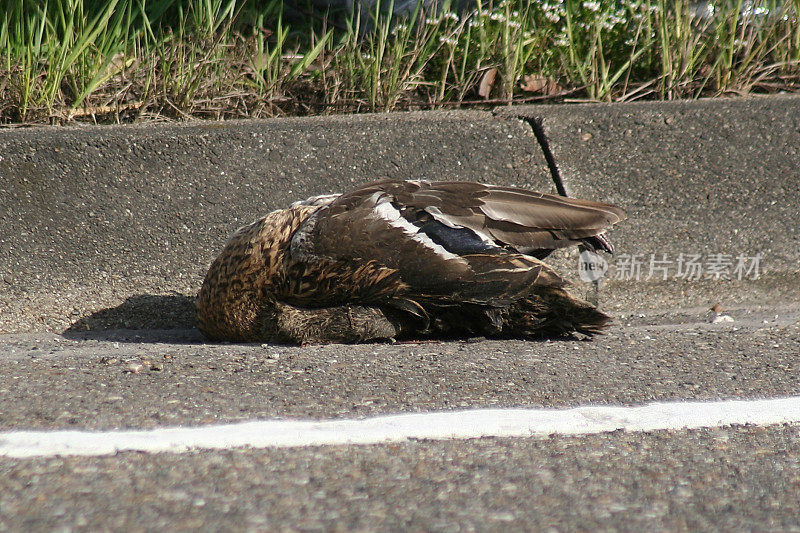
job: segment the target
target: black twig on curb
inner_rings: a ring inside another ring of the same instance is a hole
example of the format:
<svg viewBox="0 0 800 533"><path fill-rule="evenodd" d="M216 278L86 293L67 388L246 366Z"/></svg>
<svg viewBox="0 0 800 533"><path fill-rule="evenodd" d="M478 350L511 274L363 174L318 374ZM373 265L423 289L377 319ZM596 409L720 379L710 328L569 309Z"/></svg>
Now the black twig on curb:
<svg viewBox="0 0 800 533"><path fill-rule="evenodd" d="M533 117L520 117L520 119L526 122L530 125L539 144L542 150L557 191L559 195L566 197L568 196L555 159L549 146L549 142L545 133L542 119Z"/></svg>

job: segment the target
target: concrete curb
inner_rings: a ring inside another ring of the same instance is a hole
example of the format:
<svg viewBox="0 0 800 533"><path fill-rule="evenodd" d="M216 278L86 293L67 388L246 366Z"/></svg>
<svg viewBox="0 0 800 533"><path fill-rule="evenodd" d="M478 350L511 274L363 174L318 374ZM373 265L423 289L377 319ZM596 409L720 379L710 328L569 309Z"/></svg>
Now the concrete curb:
<svg viewBox="0 0 800 533"><path fill-rule="evenodd" d="M110 327L191 328L191 299L207 266L232 230L269 210L313 194L342 190L382 177L474 180L552 190L542 154L528 125L517 117L541 117L572 194L616 203L629 210L630 220L612 234L621 258L639 254L644 262L640 279L609 279L599 292L602 305L615 309L732 305L800 300L798 213L800 209L800 97L777 97L740 100L602 105L515 107L494 111L431 112L210 123L15 130L0 133L0 333ZM713 254L754 256L761 252L760 279L645 280L652 253L675 262L679 254L699 253L704 262ZM574 273L577 256L561 257L559 267ZM592 288L579 282L578 291Z"/></svg>

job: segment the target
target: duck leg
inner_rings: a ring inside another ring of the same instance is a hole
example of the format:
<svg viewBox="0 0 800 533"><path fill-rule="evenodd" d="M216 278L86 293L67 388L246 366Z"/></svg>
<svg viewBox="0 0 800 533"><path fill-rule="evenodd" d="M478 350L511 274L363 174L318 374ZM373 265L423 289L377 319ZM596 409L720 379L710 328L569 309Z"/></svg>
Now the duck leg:
<svg viewBox="0 0 800 533"><path fill-rule="evenodd" d="M270 304L270 310L262 315L262 329L265 338L281 342L301 344L330 343L348 343L374 341L394 338L399 332L399 328L380 310L372 307L352 305L318 308L308 308L298 307L283 303Z"/></svg>

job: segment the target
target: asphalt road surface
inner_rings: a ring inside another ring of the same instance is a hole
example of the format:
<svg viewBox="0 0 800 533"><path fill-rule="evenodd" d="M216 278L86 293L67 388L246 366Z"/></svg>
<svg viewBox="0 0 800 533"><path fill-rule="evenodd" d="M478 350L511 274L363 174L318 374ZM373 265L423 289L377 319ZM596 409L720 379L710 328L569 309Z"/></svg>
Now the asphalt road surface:
<svg viewBox="0 0 800 533"><path fill-rule="evenodd" d="M564 530L665 528L688 529L800 530L800 428L794 425L744 426L701 429L536 438L501 438L272 449L198 450L183 454L126 452L99 457L0 458L0 528L7 530L271 530L417 529L439 531L530 529ZM193 330L120 330L61 335L43 333L3 335L0 429L89 429L148 428L274 418L348 418L400 412L531 405L561 407L591 404L636 404L654 400L755 398L800 395L800 306L728 310L733 321L711 323L708 311L620 315L608 334L590 341L574 339L531 342L476 339L445 343L306 346L204 344Z"/></svg>

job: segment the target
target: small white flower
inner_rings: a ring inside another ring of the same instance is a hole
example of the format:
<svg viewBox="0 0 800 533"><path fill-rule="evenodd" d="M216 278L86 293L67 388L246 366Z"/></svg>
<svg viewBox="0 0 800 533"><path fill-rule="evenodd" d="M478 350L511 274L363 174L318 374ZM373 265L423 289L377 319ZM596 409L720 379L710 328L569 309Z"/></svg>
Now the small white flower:
<svg viewBox="0 0 800 533"><path fill-rule="evenodd" d="M607 29L611 29L615 26L624 22L624 19L621 18L614 15L610 15L607 19L604 25Z"/></svg>
<svg viewBox="0 0 800 533"><path fill-rule="evenodd" d="M457 44L457 40L453 37L439 37L439 41L442 43L448 44L449 45L454 46Z"/></svg>
<svg viewBox="0 0 800 533"><path fill-rule="evenodd" d="M443 15L444 20L450 20L454 22L458 22L459 20L459 16L455 13L451 12L448 12Z"/></svg>
<svg viewBox="0 0 800 533"><path fill-rule="evenodd" d="M589 1L585 1L581 4L584 8L594 12L598 11L600 8L600 2L591 0Z"/></svg>
<svg viewBox="0 0 800 533"><path fill-rule="evenodd" d="M545 16L550 22L554 23L558 23L561 19L561 17L555 12L549 11L545 13Z"/></svg>
<svg viewBox="0 0 800 533"><path fill-rule="evenodd" d="M504 14L500 13L493 13L489 16L490 20L501 22L505 22L506 18Z"/></svg>

